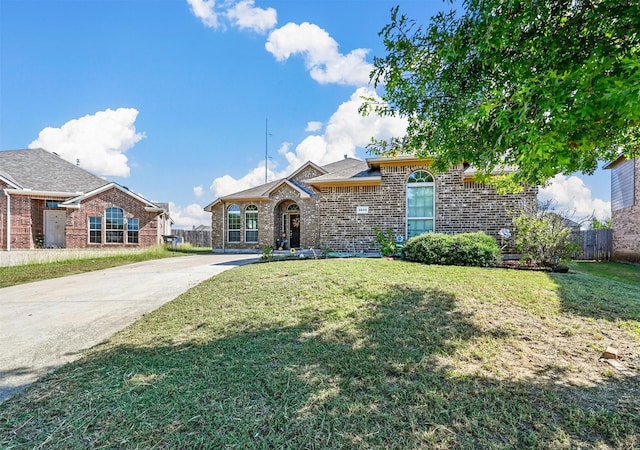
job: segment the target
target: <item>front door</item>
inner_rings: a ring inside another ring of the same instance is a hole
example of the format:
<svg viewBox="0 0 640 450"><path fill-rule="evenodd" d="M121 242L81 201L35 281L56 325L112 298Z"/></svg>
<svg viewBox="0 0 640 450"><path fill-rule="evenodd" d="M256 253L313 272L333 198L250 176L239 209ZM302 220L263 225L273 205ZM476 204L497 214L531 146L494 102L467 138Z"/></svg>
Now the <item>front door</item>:
<svg viewBox="0 0 640 450"><path fill-rule="evenodd" d="M290 245L291 248L300 248L300 214L289 214L288 218L289 224L288 222Z"/></svg>
<svg viewBox="0 0 640 450"><path fill-rule="evenodd" d="M45 225L44 230L45 237L44 246L47 248L65 248L65 237L66 215L64 211L58 211L48 210L44 212Z"/></svg>

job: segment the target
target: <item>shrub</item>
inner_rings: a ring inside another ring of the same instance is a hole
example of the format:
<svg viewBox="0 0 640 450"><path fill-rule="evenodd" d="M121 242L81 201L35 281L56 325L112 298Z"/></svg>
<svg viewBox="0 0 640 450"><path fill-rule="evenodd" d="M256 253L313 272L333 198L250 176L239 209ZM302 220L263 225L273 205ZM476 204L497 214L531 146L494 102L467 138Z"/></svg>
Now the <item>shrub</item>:
<svg viewBox="0 0 640 450"><path fill-rule="evenodd" d="M482 232L464 233L456 235L448 235L440 233L430 233L414 237L407 241L403 248L402 253L403 258L407 260L429 264L454 265L477 266L490 266L495 264L500 253L500 248L495 239Z"/></svg>
<svg viewBox="0 0 640 450"><path fill-rule="evenodd" d="M390 228L383 230L377 227L373 227L376 234L375 242L379 246L382 256L391 256L395 254L397 250L396 242L394 237L393 230Z"/></svg>
<svg viewBox="0 0 640 450"><path fill-rule="evenodd" d="M520 215L514 219L516 237L515 241L517 250L522 253L524 257L541 266L555 269L565 266L571 254L579 249L578 245L572 242L572 230L563 224L563 217L551 211L547 205L541 205L538 211L522 211Z"/></svg>

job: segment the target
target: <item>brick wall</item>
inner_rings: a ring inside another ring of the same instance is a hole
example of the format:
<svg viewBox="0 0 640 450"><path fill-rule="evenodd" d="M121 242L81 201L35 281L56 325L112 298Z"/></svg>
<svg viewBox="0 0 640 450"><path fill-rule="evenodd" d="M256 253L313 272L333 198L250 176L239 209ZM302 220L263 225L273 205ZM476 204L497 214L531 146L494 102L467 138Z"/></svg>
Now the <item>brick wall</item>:
<svg viewBox="0 0 640 450"><path fill-rule="evenodd" d="M29 197L12 195L10 198L11 211L10 209L10 245L11 249L29 249L33 248L31 217L32 213L31 206L31 201ZM2 248L7 249L7 232L8 228L7 219L7 198L3 193L0 207L2 210Z"/></svg>
<svg viewBox="0 0 640 450"><path fill-rule="evenodd" d="M238 251L252 251L261 252L266 245L274 246L282 228L282 215L290 204L295 203L300 208L301 228L301 248L318 247L319 243L318 212L318 200L317 196L310 199L300 197L300 193L286 184L271 193L269 201L251 202L235 202L221 203L212 208L212 248L217 251L225 250ZM226 242L227 228L227 208L233 204L239 205L241 213L240 242ZM245 242L245 208L250 205L256 205L258 209L258 242ZM311 176L315 177L318 173L314 170Z"/></svg>
<svg viewBox="0 0 640 450"><path fill-rule="evenodd" d="M381 165L381 185L323 187L319 192L306 185L314 194L311 199L301 199L298 191L284 185L272 193L269 201L249 203L237 202L241 209L241 243L224 243L223 229L226 229L226 209L231 203L217 205L212 211L212 246L214 250L261 250L267 245L274 245L282 226L281 221L282 214L290 203L294 202L300 207L301 225L301 247L328 248L337 251L369 251L374 249L375 228L385 229L391 228L396 235L406 236L406 181L411 173L417 170L429 170L428 163L404 165ZM474 231L484 231L498 239L498 230L503 228L514 229L510 213L523 203L536 203L537 188L531 188L519 195L497 195L494 188L463 182L462 166L435 176L435 209L434 226L436 232L455 233ZM259 243L244 243L244 208L250 204L258 205L259 212ZM304 184L304 180L319 175L318 171L310 167L296 175L295 182ZM358 207L368 207L367 214L357 214Z"/></svg>
<svg viewBox="0 0 640 450"><path fill-rule="evenodd" d="M8 187L8 185L0 180L0 250L6 249L6 214L7 210L6 201L7 203L6 196L2 190Z"/></svg>
<svg viewBox="0 0 640 450"><path fill-rule="evenodd" d="M406 181L411 173L417 170L428 170L428 164L414 164L405 166L390 165L381 167L381 186L329 187L322 189L323 201L320 206L321 240L323 244L336 251L365 251L372 249L375 236L374 228L392 229L394 234L406 237ZM498 195L492 187L463 182L462 167L435 176L435 231L452 234L464 232L483 231L499 240L498 231L503 228L514 230L510 212L517 210L523 203L534 204L537 196L537 188L529 188L524 193L516 195ZM368 214L356 214L357 205L368 207Z"/></svg>
<svg viewBox="0 0 640 450"><path fill-rule="evenodd" d="M126 246L139 247L156 245L159 239L158 232L158 214L145 211L145 204L116 188L112 188L81 202L81 208L67 210L66 225L66 244L67 248L88 247L107 247L122 246L122 244L106 244L103 237L103 244L89 244L89 217L98 216L103 218L102 225L104 237L105 220L104 216L106 208L115 207L122 208L125 218L139 218L139 244L125 244Z"/></svg>
<svg viewBox="0 0 640 450"><path fill-rule="evenodd" d="M623 209L617 210L612 212L613 235L613 259L619 261L635 262L640 263L640 158L635 158L635 168L634 205Z"/></svg>

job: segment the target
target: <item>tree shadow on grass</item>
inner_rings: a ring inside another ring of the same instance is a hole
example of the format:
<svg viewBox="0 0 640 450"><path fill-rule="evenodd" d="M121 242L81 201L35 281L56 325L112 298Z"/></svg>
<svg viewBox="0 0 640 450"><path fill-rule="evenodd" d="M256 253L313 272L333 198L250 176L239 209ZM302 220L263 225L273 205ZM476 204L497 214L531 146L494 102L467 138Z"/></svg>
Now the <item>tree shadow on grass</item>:
<svg viewBox="0 0 640 450"><path fill-rule="evenodd" d="M577 393L588 399L593 388L570 387L544 380L518 381L460 374L441 361L478 338L507 339L510 333L498 330L487 333L473 324L469 316L459 310L454 296L438 289L417 290L397 284L385 292L364 296L358 309L341 317L337 311L302 308L296 326L263 326L204 343L186 340L179 344L148 347L121 346L93 353L90 357L62 368L18 398L0 407L0 446L58 445L62 447L253 448L534 448L591 446L630 447L639 445L640 413L636 404L598 405L573 400ZM637 386L614 380L631 389L630 395L640 394Z"/></svg>
<svg viewBox="0 0 640 450"><path fill-rule="evenodd" d="M612 322L619 320L627 320L640 321L640 287L618 281L614 281L574 272L566 274L549 274L558 286L558 292L564 309L582 316L597 319L602 319Z"/></svg>

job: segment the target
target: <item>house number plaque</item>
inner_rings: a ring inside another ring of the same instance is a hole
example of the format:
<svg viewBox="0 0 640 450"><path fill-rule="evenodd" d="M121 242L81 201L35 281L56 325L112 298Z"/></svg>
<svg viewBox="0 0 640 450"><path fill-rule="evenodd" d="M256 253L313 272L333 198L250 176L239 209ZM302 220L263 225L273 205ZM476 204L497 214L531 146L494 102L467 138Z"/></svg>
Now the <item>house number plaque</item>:
<svg viewBox="0 0 640 450"><path fill-rule="evenodd" d="M359 214L368 214L369 212L369 207L367 206L357 206L356 213Z"/></svg>

